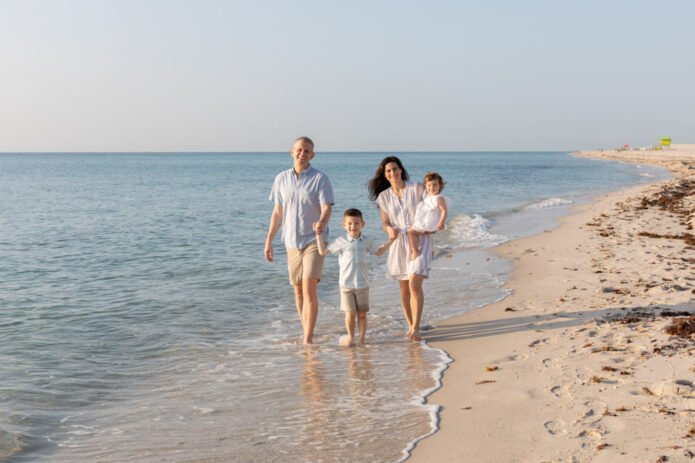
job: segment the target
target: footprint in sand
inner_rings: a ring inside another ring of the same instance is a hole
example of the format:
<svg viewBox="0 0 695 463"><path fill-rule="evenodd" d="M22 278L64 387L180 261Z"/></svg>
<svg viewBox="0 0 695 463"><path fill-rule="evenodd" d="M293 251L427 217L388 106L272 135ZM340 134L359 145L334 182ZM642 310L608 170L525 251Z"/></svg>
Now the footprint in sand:
<svg viewBox="0 0 695 463"><path fill-rule="evenodd" d="M548 433L552 435L561 434L565 434L568 432L565 428L565 424L561 421L549 421L543 424Z"/></svg>

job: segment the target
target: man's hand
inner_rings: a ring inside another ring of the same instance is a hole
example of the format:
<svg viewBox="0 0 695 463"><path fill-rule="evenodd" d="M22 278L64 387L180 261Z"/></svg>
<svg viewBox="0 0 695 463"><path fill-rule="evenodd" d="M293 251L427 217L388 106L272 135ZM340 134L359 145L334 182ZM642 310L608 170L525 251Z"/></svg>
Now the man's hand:
<svg viewBox="0 0 695 463"><path fill-rule="evenodd" d="M325 226L322 222L318 221L320 222L314 222L313 227L313 228L317 235L318 234L322 234L324 230Z"/></svg>
<svg viewBox="0 0 695 463"><path fill-rule="evenodd" d="M273 248L271 243L266 243L264 251L265 257L266 261L272 264L273 260Z"/></svg>

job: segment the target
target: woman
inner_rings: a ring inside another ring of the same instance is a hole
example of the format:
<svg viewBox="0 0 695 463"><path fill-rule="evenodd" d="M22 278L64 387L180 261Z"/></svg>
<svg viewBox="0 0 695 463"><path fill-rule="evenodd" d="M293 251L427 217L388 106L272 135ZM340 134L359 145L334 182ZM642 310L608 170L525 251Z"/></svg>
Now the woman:
<svg viewBox="0 0 695 463"><path fill-rule="evenodd" d="M421 252L420 263L409 272L408 265L410 253L407 231L413 223L417 204L427 195L422 183L408 181L408 175L399 158L391 156L383 159L379 165L374 176L368 183L370 198L376 201L380 211L383 229L391 238L396 240L390 248L387 264L387 274L391 278L399 281L401 302L409 327L407 338L412 341L422 340L419 333L424 300L422 286L424 278L429 277L432 257L432 241L429 234L420 235L419 241Z"/></svg>

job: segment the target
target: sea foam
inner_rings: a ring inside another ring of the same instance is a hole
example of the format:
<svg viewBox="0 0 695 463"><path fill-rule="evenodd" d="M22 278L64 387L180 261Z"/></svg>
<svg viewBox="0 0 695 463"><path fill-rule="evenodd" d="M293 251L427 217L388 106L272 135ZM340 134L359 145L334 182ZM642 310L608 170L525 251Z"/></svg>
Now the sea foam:
<svg viewBox="0 0 695 463"><path fill-rule="evenodd" d="M446 240L450 246L459 249L482 247L488 248L496 246L509 240L506 236L490 233L489 228L492 222L478 214L469 215L463 214L452 219L448 226L448 235Z"/></svg>

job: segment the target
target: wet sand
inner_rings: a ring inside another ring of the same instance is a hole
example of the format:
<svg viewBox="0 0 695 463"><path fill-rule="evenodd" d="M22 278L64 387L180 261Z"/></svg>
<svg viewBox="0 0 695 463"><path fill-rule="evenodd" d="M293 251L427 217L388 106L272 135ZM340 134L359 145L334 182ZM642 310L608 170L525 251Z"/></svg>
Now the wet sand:
<svg viewBox="0 0 695 463"><path fill-rule="evenodd" d="M695 457L695 344L692 340L695 282L695 145L673 145L669 151L607 151L577 152L581 155L663 166L674 172L674 179L605 195L561 220L561 225L552 231L503 244L494 250L516 266L506 287L514 293L505 299L438 324L425 338L430 345L447 351L454 360L444 374L443 387L429 397L429 403L442 405L440 431L418 443L409 462L484 462L687 461Z"/></svg>

